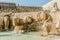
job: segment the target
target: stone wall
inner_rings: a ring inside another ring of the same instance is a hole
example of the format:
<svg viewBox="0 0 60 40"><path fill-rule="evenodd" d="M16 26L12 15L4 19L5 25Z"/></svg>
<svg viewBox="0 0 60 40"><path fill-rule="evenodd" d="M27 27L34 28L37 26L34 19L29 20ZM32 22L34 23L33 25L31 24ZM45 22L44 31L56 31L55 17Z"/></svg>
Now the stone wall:
<svg viewBox="0 0 60 40"><path fill-rule="evenodd" d="M15 13L15 16L19 17L23 19L24 19L24 18L29 16L35 18L33 19L37 19L37 16L38 12L22 12L20 13Z"/></svg>

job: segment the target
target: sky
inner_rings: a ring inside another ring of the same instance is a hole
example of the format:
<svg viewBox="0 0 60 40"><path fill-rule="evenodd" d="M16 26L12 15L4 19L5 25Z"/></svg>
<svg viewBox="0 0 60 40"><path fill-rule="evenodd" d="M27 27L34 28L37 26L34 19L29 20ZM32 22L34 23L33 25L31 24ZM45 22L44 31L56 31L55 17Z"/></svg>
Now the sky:
<svg viewBox="0 0 60 40"><path fill-rule="evenodd" d="M16 3L17 6L19 4L21 6L42 6L46 4L52 0L0 0L0 2L11 2Z"/></svg>

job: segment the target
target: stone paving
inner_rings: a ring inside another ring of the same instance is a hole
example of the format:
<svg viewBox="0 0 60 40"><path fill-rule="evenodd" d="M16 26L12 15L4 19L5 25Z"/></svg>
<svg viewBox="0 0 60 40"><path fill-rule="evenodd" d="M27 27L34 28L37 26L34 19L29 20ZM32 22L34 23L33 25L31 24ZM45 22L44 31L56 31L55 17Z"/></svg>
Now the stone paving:
<svg viewBox="0 0 60 40"><path fill-rule="evenodd" d="M0 35L0 40L60 40L60 37L56 37L52 38L54 37L51 38L47 37L42 37L36 35L40 33L38 32L30 32L25 34L19 35L14 34L10 32L1 32Z"/></svg>

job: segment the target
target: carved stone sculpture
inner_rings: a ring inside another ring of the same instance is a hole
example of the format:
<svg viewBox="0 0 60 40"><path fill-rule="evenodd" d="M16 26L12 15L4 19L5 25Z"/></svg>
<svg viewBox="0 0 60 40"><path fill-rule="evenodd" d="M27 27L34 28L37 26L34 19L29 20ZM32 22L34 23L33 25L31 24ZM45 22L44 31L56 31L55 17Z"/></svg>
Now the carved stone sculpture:
<svg viewBox="0 0 60 40"><path fill-rule="evenodd" d="M7 31L9 29L10 17L9 15L5 15L3 19L4 25L4 27Z"/></svg>

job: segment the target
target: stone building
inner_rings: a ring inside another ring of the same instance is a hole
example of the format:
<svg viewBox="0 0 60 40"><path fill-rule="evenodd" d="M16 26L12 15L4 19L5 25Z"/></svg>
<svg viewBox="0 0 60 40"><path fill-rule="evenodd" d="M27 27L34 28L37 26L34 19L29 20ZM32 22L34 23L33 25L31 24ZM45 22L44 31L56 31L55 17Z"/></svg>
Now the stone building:
<svg viewBox="0 0 60 40"><path fill-rule="evenodd" d="M4 8L5 9L10 8L14 9L16 6L16 4L14 3L12 3L0 2L0 9Z"/></svg>

